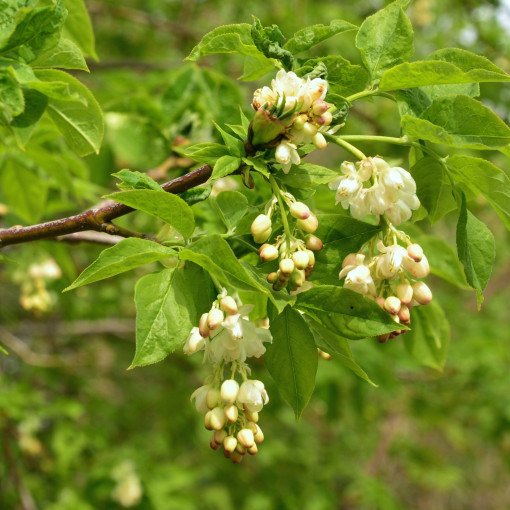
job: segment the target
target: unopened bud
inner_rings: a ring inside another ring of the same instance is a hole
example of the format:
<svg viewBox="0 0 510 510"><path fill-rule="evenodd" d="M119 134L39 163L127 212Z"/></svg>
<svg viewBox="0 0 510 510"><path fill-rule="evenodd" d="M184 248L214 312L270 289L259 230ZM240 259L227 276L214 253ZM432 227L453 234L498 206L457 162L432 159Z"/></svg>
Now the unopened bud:
<svg viewBox="0 0 510 510"><path fill-rule="evenodd" d="M216 450L218 450L220 448L221 444L219 444L213 439L215 438L211 438L210 443L210 445L211 449Z"/></svg>
<svg viewBox="0 0 510 510"><path fill-rule="evenodd" d="M315 264L315 256L312 250L306 249L305 252L308 255L309 259L308 263L308 267L313 267Z"/></svg>
<svg viewBox="0 0 510 510"><path fill-rule="evenodd" d="M402 264L405 268L413 277L418 278L423 278L429 275L430 269L429 264L427 258L424 253L420 262L414 262L413 260L404 258Z"/></svg>
<svg viewBox="0 0 510 510"><path fill-rule="evenodd" d="M307 219L310 215L311 213L309 207L305 204L301 202L295 202L290 205L289 209L291 214L294 218L301 219Z"/></svg>
<svg viewBox="0 0 510 510"><path fill-rule="evenodd" d="M292 255L292 259L297 269L304 269L310 265L309 262L310 258L307 252L303 251L297 251Z"/></svg>
<svg viewBox="0 0 510 510"><path fill-rule="evenodd" d="M210 411L211 415L210 420L210 424L213 430L220 430L224 427L226 422L226 418L223 409L219 407L216 407Z"/></svg>
<svg viewBox="0 0 510 510"><path fill-rule="evenodd" d="M251 140L252 145L255 146L272 142L282 133L285 131L285 125L280 121L274 117L271 117L267 111L262 109L258 109L250 126Z"/></svg>
<svg viewBox="0 0 510 510"><path fill-rule="evenodd" d="M213 440L220 445L223 444L224 440L227 436L227 432L223 429L219 430L216 430L213 435Z"/></svg>
<svg viewBox="0 0 510 510"><path fill-rule="evenodd" d="M393 315L397 315L400 310L401 306L401 302L399 298L394 296L390 296L385 299L384 305L384 309Z"/></svg>
<svg viewBox="0 0 510 510"><path fill-rule="evenodd" d="M315 232L317 230L318 226L318 221L317 217L313 214L309 214L311 215L306 219L300 219L296 222L300 228L306 232L311 233Z"/></svg>
<svg viewBox="0 0 510 510"><path fill-rule="evenodd" d="M199 332L201 336L205 338L210 336L210 330L208 324L208 313L204 313L201 317L199 323Z"/></svg>
<svg viewBox="0 0 510 510"><path fill-rule="evenodd" d="M317 123L320 125L326 126L332 123L333 118L332 114L328 111L326 111L317 119Z"/></svg>
<svg viewBox="0 0 510 510"><path fill-rule="evenodd" d="M253 432L254 438L257 433L257 425L253 422L249 422L246 424L246 428L251 430Z"/></svg>
<svg viewBox="0 0 510 510"><path fill-rule="evenodd" d="M323 351L320 349L318 349L318 353L320 357L321 358L327 361L328 361L332 360L332 356L328 353Z"/></svg>
<svg viewBox="0 0 510 510"><path fill-rule="evenodd" d="M233 405L228 405L224 408L224 412L226 417L229 422L234 423L237 421L238 417L238 409L235 405L231 404Z"/></svg>
<svg viewBox="0 0 510 510"><path fill-rule="evenodd" d="M280 261L280 272L284 275L289 275L293 272L294 268L294 264L293 260L288 258L289 259L284 259Z"/></svg>
<svg viewBox="0 0 510 510"><path fill-rule="evenodd" d="M222 382L221 389L220 393L223 403L228 404L232 404L236 401L239 391L239 385L237 381L233 379L229 379Z"/></svg>
<svg viewBox="0 0 510 510"><path fill-rule="evenodd" d="M207 323L211 331L215 329L223 322L224 318L224 314L221 310L217 308L213 308L209 313L208 316Z"/></svg>
<svg viewBox="0 0 510 510"><path fill-rule="evenodd" d="M262 243L270 237L272 224L270 218L263 214L261 214L256 217L251 226L251 232L255 242Z"/></svg>
<svg viewBox="0 0 510 510"><path fill-rule="evenodd" d="M408 305L411 303L413 296L413 290L412 286L408 283L402 283L397 286L397 295L398 297L404 305Z"/></svg>
<svg viewBox="0 0 510 510"><path fill-rule="evenodd" d="M344 259L342 263L342 269L348 266L352 265L356 265L356 260L357 254L355 253L349 253Z"/></svg>
<svg viewBox="0 0 510 510"><path fill-rule="evenodd" d="M262 260L267 262L275 260L279 256L279 252L276 246L268 244L264 244L259 251L259 255Z"/></svg>
<svg viewBox="0 0 510 510"><path fill-rule="evenodd" d="M295 269L291 274L289 280L289 284L294 287L297 288L301 287L304 283L306 278L305 271L301 269Z"/></svg>
<svg viewBox="0 0 510 510"><path fill-rule="evenodd" d="M213 412L209 411L205 414L204 419L204 425L207 430L213 430L213 428L211 422L212 413Z"/></svg>
<svg viewBox="0 0 510 510"><path fill-rule="evenodd" d="M230 296L224 296L220 301L220 305L223 311L229 315L234 315L238 313L238 308L236 303L234 299Z"/></svg>
<svg viewBox="0 0 510 510"><path fill-rule="evenodd" d="M261 444L264 440L264 435L261 428L257 425L256 424L257 430L257 431L255 435L254 434L254 439L256 444Z"/></svg>
<svg viewBox="0 0 510 510"><path fill-rule="evenodd" d="M208 409L212 409L216 407L220 401L220 394L219 390L215 388L211 388L207 393L206 401Z"/></svg>
<svg viewBox="0 0 510 510"><path fill-rule="evenodd" d="M312 111L313 115L318 116L322 115L324 113L328 110L329 106L328 105L325 101L319 99L319 100L314 101L314 102L312 106Z"/></svg>
<svg viewBox="0 0 510 510"><path fill-rule="evenodd" d="M259 419L259 417L258 412L252 412L248 410L245 410L245 415L248 421L249 420L250 422L257 423Z"/></svg>
<svg viewBox="0 0 510 510"><path fill-rule="evenodd" d="M247 453L251 455L254 455L258 453L258 448L256 444L254 444L249 448L247 449Z"/></svg>
<svg viewBox="0 0 510 510"><path fill-rule="evenodd" d="M231 453L235 451L237 445L237 441L235 437L230 435L231 436L226 436L223 442L223 446L225 451L227 451Z"/></svg>
<svg viewBox="0 0 510 510"><path fill-rule="evenodd" d="M385 302L385 298L381 296L378 296L375 300L376 304L380 306L380 307L384 309Z"/></svg>
<svg viewBox="0 0 510 510"><path fill-rule="evenodd" d="M386 343L389 338L390 338L390 334L388 332L387 334L383 334L378 336L378 342L381 343Z"/></svg>
<svg viewBox="0 0 510 510"><path fill-rule="evenodd" d="M230 458L232 462L236 464L240 464L243 460L243 458L244 458L242 454L238 453L238 451L235 451L231 453Z"/></svg>
<svg viewBox="0 0 510 510"><path fill-rule="evenodd" d="M271 272L273 273L269 273L266 278L267 282L271 284L275 283L278 279L278 273L276 272Z"/></svg>
<svg viewBox="0 0 510 510"><path fill-rule="evenodd" d="M305 239L306 248L313 251L318 251L322 250L323 246L323 244L321 240L317 237L313 235L307 235Z"/></svg>
<svg viewBox="0 0 510 510"><path fill-rule="evenodd" d="M241 445L247 448L251 447L254 443L255 442L253 433L250 429L244 428L239 431L237 435L237 439Z"/></svg>
<svg viewBox="0 0 510 510"><path fill-rule="evenodd" d="M408 246L407 251L409 257L416 262L420 262L422 259L424 254L423 251L422 247L418 244L410 244L412 245Z"/></svg>
<svg viewBox="0 0 510 510"><path fill-rule="evenodd" d="M409 308L405 305L402 305L398 314L401 323L406 325L410 323L410 312Z"/></svg>
<svg viewBox="0 0 510 510"><path fill-rule="evenodd" d="M297 131L302 131L304 127L308 120L308 116L305 114L300 114L295 120L292 126L292 128L296 130Z"/></svg>
<svg viewBox="0 0 510 510"><path fill-rule="evenodd" d="M239 439L236 446L236 452L244 456L246 452L246 448L239 442Z"/></svg>
<svg viewBox="0 0 510 510"><path fill-rule="evenodd" d="M312 141L315 146L318 150L322 150L326 148L328 144L323 134L319 132L317 134L313 136Z"/></svg>
<svg viewBox="0 0 510 510"><path fill-rule="evenodd" d="M421 305L425 305L431 302L432 298L432 293L429 287L423 282L416 282L413 286L413 296L416 301Z"/></svg>

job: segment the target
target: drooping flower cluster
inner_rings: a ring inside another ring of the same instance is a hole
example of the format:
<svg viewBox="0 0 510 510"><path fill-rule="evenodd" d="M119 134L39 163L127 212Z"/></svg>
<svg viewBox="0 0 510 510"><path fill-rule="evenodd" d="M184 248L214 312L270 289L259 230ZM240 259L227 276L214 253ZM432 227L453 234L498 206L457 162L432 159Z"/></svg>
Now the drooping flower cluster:
<svg viewBox="0 0 510 510"><path fill-rule="evenodd" d="M293 163L297 165L301 162L297 147L307 144L313 143L315 147L322 150L328 145L323 133L336 129L331 127L335 106L324 101L328 87L327 81L320 78L300 78L293 72L288 72L280 70L272 81L271 88L266 86L255 91L252 106L257 111L251 127L251 143L255 146L264 144L276 147L275 158L282 166L284 172L288 173Z"/></svg>
<svg viewBox="0 0 510 510"><path fill-rule="evenodd" d="M392 167L380 157L369 157L357 163L357 168L352 162L344 162L341 166L342 174L329 183L330 189L336 190L336 203L340 202L345 209L350 208L351 215L358 220L369 214L380 216L384 214L393 225L399 225L411 218L412 211L419 208L420 202L416 194L416 184L410 173L399 167Z"/></svg>
<svg viewBox="0 0 510 510"><path fill-rule="evenodd" d="M263 441L264 435L258 424L258 414L269 400L264 385L261 381L249 379L250 369L245 362L248 357L261 357L266 350L263 342L271 342L272 338L268 329L256 327L246 316L253 310L253 305L239 306L235 299L224 290L213 304L210 311L202 315L198 327L193 328L184 345L184 352L189 355L204 350L204 359L213 365L213 374L209 381L194 392L191 397L199 413L205 413L205 427L209 430L214 431L210 443L211 448L216 450L222 447L225 455L235 463L241 463L246 452L254 456L258 450L257 445ZM238 372L242 380L241 384L234 378ZM227 374L231 377L225 378L224 373L229 363Z"/></svg>
<svg viewBox="0 0 510 510"><path fill-rule="evenodd" d="M297 219L296 228L298 237L288 232L276 238L273 244L265 243L272 235L272 225L271 218L278 201L275 196L267 203L265 213L256 217L251 226L251 232L256 243L264 243L259 249L259 255L262 261L269 262L279 260L278 269L268 274L267 281L273 285L273 289L277 291L287 287L289 291L294 291L301 287L312 272L315 262L314 251L320 251L323 246L322 241L312 233L318 229L318 220L306 204L297 201L292 194L285 192L280 192L282 198L288 207L291 216ZM286 214L284 210L279 212L283 215Z"/></svg>

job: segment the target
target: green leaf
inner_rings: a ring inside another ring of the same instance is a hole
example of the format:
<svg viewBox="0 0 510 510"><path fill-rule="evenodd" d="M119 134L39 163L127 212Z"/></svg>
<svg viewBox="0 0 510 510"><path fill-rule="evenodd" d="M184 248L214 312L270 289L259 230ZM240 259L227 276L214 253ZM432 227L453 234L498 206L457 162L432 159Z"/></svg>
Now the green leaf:
<svg viewBox="0 0 510 510"><path fill-rule="evenodd" d="M102 251L97 259L83 271L73 283L64 290L64 292L123 273L140 266L177 255L175 251L159 244L153 241L135 238L127 238L115 245Z"/></svg>
<svg viewBox="0 0 510 510"><path fill-rule="evenodd" d="M225 191L218 194L215 201L215 204L222 220L225 224L230 233L232 232L241 218L245 215L248 210L248 199L242 194L236 191Z"/></svg>
<svg viewBox="0 0 510 510"><path fill-rule="evenodd" d="M71 69L89 71L89 70L82 53L77 45L69 39L61 38L57 45L42 53L31 63L31 66L37 68L52 68Z"/></svg>
<svg viewBox="0 0 510 510"><path fill-rule="evenodd" d="M490 109L471 97L464 95L444 96L435 98L419 119L406 115L402 116L402 128L408 136L446 145L457 147L480 149L494 149L503 147L510 142L510 128Z"/></svg>
<svg viewBox="0 0 510 510"><path fill-rule="evenodd" d="M241 159L237 157L227 155L219 158L216 162L214 166L212 174L210 180L219 178L224 177L236 171L239 167L241 163Z"/></svg>
<svg viewBox="0 0 510 510"><path fill-rule="evenodd" d="M162 191L143 189L135 190L123 191L107 195L103 198L108 198L124 204L135 209L142 211L158 218L172 226L186 239L190 237L194 231L195 225L193 212L184 200L173 194Z"/></svg>
<svg viewBox="0 0 510 510"><path fill-rule="evenodd" d="M436 301L432 301L431 303L425 306L421 306L413 307L411 314L411 323L412 329L403 337L403 341L407 350L411 353L413 357L424 365L442 371L446 360L450 339L450 331L448 322L442 309Z"/></svg>
<svg viewBox="0 0 510 510"><path fill-rule="evenodd" d="M210 186L204 187L198 187L189 189L182 193L176 194L181 198L190 206L202 201L206 200L210 195L212 190L212 186L208 185Z"/></svg>
<svg viewBox="0 0 510 510"><path fill-rule="evenodd" d="M112 174L112 176L120 180L122 182L117 183L117 187L122 190L145 189L149 189L161 191L162 190L161 186L148 175L145 173L124 169L120 171Z"/></svg>
<svg viewBox="0 0 510 510"><path fill-rule="evenodd" d="M305 315L305 318L314 336L315 342L317 347L333 356L333 357L358 376L376 388L378 385L373 382L367 374L355 361L347 339L339 335L335 332L326 328L319 323Z"/></svg>
<svg viewBox="0 0 510 510"><path fill-rule="evenodd" d="M11 211L28 223L37 223L40 219L44 211L48 192L48 188L47 183L31 170L15 158L5 159L0 175L1 190L5 200Z"/></svg>
<svg viewBox="0 0 510 510"><path fill-rule="evenodd" d="M447 164L455 180L463 184L469 189L475 192L476 194L481 193L495 210L502 220L506 227L510 230L510 180L504 172L488 161L483 159L466 156L455 155L447 159Z"/></svg>
<svg viewBox="0 0 510 510"><path fill-rule="evenodd" d="M40 118L44 112L48 103L48 98L44 95L32 89L23 90L23 96L25 107L23 113L15 117L10 125L17 128L25 128L34 125Z"/></svg>
<svg viewBox="0 0 510 510"><path fill-rule="evenodd" d="M135 288L135 300L137 312L136 323L136 352L130 368L152 364L162 360L169 354L183 345L193 326L197 325L201 314L206 312L210 309L211 303L215 298L215 293L209 278L205 276L203 271L192 264L187 264L185 268L170 269L148 275L139 280Z"/></svg>
<svg viewBox="0 0 510 510"><path fill-rule="evenodd" d="M202 267L226 286L248 291L261 291L267 294L270 293L264 286L254 279L241 264L227 242L218 235L208 235L201 238L187 248L180 251L179 256L180 260L189 260Z"/></svg>
<svg viewBox="0 0 510 510"><path fill-rule="evenodd" d="M0 123L10 123L14 117L22 113L25 107L24 99L22 90L19 85L9 73L1 69L0 70Z"/></svg>
<svg viewBox="0 0 510 510"><path fill-rule="evenodd" d="M282 42L286 39L276 24L269 27L263 27L260 21L257 17L253 16L253 22L251 32L252 39L255 45L267 58L279 60L283 66L285 70L290 71L293 69L294 58L291 52L282 48Z"/></svg>
<svg viewBox="0 0 510 510"><path fill-rule="evenodd" d="M237 79L244 81L251 81L256 80L262 77L268 73L274 70L274 65L272 60L268 59L261 54L260 56L245 56L244 61L243 74Z"/></svg>
<svg viewBox="0 0 510 510"><path fill-rule="evenodd" d="M298 294L296 306L329 330L336 331L340 335L352 339L361 339L391 332L403 326L395 324L392 318L373 301L348 289L330 285L323 285Z"/></svg>
<svg viewBox="0 0 510 510"><path fill-rule="evenodd" d="M402 9L394 2L366 19L361 26L356 37L356 47L360 50L363 62L369 71L372 80L379 78L387 69L407 61L412 57L414 51L413 40L413 29L410 21Z"/></svg>
<svg viewBox="0 0 510 510"><path fill-rule="evenodd" d="M343 20L336 19L331 21L329 25L325 25L319 24L307 27L298 31L285 43L284 48L294 54L298 54L309 49L323 41L340 33L357 29L357 26Z"/></svg>
<svg viewBox="0 0 510 510"><path fill-rule="evenodd" d="M228 133L223 129L213 120L213 124L220 133L221 136L231 155L238 157L242 157L245 156L244 144L242 140Z"/></svg>
<svg viewBox="0 0 510 510"><path fill-rule="evenodd" d="M184 147L174 147L173 150L179 154L200 163L208 164L213 166L219 158L230 155L228 149L223 145L216 143L202 143L200 144L196 144Z"/></svg>
<svg viewBox="0 0 510 510"><path fill-rule="evenodd" d="M465 194L462 194L461 208L456 232L458 256L464 267L464 271L467 281L477 291L478 305L479 309L483 300L483 296L482 292L485 288L491 275L493 265L495 258L495 241L493 235L485 224L479 220L467 210Z"/></svg>
<svg viewBox="0 0 510 510"><path fill-rule="evenodd" d="M275 381L281 395L293 409L297 420L309 401L314 389L318 360L317 349L314 342L314 337L305 321L298 312L288 305L283 312L271 321L270 330L273 337L273 344L267 344L264 359L268 370Z"/></svg>
<svg viewBox="0 0 510 510"><path fill-rule="evenodd" d="M103 115L98 103L92 94L86 87L73 77L64 72L55 70L40 70L35 73L39 79L45 82L59 81L67 84L71 92L78 94L87 100L85 105L77 101L64 101L51 98L48 104L47 112L72 149L80 156L84 156L94 152L99 153L103 136Z"/></svg>
<svg viewBox="0 0 510 510"><path fill-rule="evenodd" d="M265 177L269 177L270 173L267 165L262 159L251 157L247 158L242 158L243 163L253 168L258 172L265 176Z"/></svg>
<svg viewBox="0 0 510 510"><path fill-rule="evenodd" d="M288 174L283 174L279 176L279 181L284 184L296 188L314 188L318 186L329 182L339 175L338 173L323 166L306 163L303 163L299 165L292 165L292 166Z"/></svg>
<svg viewBox="0 0 510 510"><path fill-rule="evenodd" d="M77 45L84 55L91 57L96 60L99 60L95 50L95 45L94 34L89 16L85 4L84 0L64 0L68 13L64 26L63 34Z"/></svg>
<svg viewBox="0 0 510 510"><path fill-rule="evenodd" d="M311 274L311 280L316 280L330 282L333 280L338 281L338 274L340 270L343 259L350 253L358 251L364 243L380 232L381 227L377 225L373 225L354 219L347 215L329 214L318 214L319 228L315 234L322 240L324 245L323 249L315 254L316 262L313 272Z"/></svg>

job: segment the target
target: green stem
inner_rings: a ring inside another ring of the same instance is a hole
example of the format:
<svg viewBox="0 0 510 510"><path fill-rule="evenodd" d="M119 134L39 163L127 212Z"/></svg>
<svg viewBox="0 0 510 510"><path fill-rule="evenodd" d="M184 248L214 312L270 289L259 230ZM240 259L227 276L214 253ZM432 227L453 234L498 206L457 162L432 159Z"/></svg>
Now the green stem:
<svg viewBox="0 0 510 510"><path fill-rule="evenodd" d="M395 97L392 95L388 93L376 90L366 90L362 91L347 97L346 100L351 103L356 100L359 99L370 96L378 96L387 98L393 101L395 101Z"/></svg>
<svg viewBox="0 0 510 510"><path fill-rule="evenodd" d="M281 191L278 186L274 177L270 174L269 180L273 190L274 195L276 196L279 204L282 220L284 231L286 235L286 239L287 251L290 252L290 243L292 238L292 234L289 225L286 213L285 212L283 200L281 196Z"/></svg>
<svg viewBox="0 0 510 510"><path fill-rule="evenodd" d="M326 140L334 143L342 147L353 154L356 157L361 160L366 159L365 154L344 139L346 137L341 137L328 134L324 133Z"/></svg>

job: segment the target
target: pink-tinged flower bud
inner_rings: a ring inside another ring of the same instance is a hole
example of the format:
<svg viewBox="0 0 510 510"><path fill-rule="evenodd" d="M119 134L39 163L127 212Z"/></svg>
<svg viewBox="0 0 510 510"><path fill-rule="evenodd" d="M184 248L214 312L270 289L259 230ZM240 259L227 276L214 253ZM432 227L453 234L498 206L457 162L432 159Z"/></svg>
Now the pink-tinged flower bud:
<svg viewBox="0 0 510 510"><path fill-rule="evenodd" d="M343 269L348 266L355 265L357 265L356 262L357 253L349 253L344 259L342 263L342 269Z"/></svg>
<svg viewBox="0 0 510 510"><path fill-rule="evenodd" d="M307 219L310 215L311 213L309 207L305 204L301 202L294 202L289 207L291 215L295 218L300 219Z"/></svg>
<svg viewBox="0 0 510 510"><path fill-rule="evenodd" d="M204 313L201 317L199 323L199 332L201 336L205 338L210 336L210 330L208 324L208 313Z"/></svg>
<svg viewBox="0 0 510 510"><path fill-rule="evenodd" d="M232 453L236 450L237 442L236 438L234 436L230 435L231 436L226 436L223 442L223 446L225 451Z"/></svg>
<svg viewBox="0 0 510 510"><path fill-rule="evenodd" d="M223 451L224 457L230 459L232 454L233 453L229 451L224 449Z"/></svg>
<svg viewBox="0 0 510 510"><path fill-rule="evenodd" d="M332 114L328 111L326 111L317 119L317 122L319 125L326 126L332 123L333 118Z"/></svg>
<svg viewBox="0 0 510 510"><path fill-rule="evenodd" d="M236 448L236 452L244 456L246 452L246 448L238 441L240 440L238 440Z"/></svg>
<svg viewBox="0 0 510 510"><path fill-rule="evenodd" d="M222 402L226 404L232 404L236 401L239 390L239 385L237 381L233 379L228 379L223 382L221 386L220 394Z"/></svg>
<svg viewBox="0 0 510 510"><path fill-rule="evenodd" d="M313 251L321 251L323 247L323 243L322 242L319 238L313 235L307 235L305 239L306 248Z"/></svg>
<svg viewBox="0 0 510 510"><path fill-rule="evenodd" d="M402 283L397 286L397 297L401 300L402 304L407 305L407 306L411 303L413 296L413 290L412 286L408 283Z"/></svg>
<svg viewBox="0 0 510 510"><path fill-rule="evenodd" d="M287 258L280 261L279 268L280 266L280 272L284 275L289 275L293 272L294 268L294 263L292 259Z"/></svg>
<svg viewBox="0 0 510 510"><path fill-rule="evenodd" d="M208 325L210 330L213 330L217 328L223 322L224 318L224 314L221 310L217 308L212 308L214 309L211 309L208 315L207 323Z"/></svg>
<svg viewBox="0 0 510 510"><path fill-rule="evenodd" d="M262 260L266 262L272 261L278 258L279 254L279 252L276 246L268 244L263 244L261 250L259 250L259 255L261 259Z"/></svg>
<svg viewBox="0 0 510 510"><path fill-rule="evenodd" d="M380 306L380 307L384 309L385 302L385 298L381 296L378 296L375 300L376 304Z"/></svg>
<svg viewBox="0 0 510 510"><path fill-rule="evenodd" d="M306 122L304 126L303 127L303 131L306 136L313 137L318 131L318 129L316 125L310 122Z"/></svg>
<svg viewBox="0 0 510 510"><path fill-rule="evenodd" d="M261 444L264 440L264 435L261 428L257 425L256 424L257 430L257 431L255 435L254 434L254 439L256 444Z"/></svg>
<svg viewBox="0 0 510 510"><path fill-rule="evenodd" d="M398 314L400 321L400 323L408 325L410 322L410 312L409 308L405 305L403 304L400 309L399 313Z"/></svg>
<svg viewBox="0 0 510 510"><path fill-rule="evenodd" d="M424 254L420 262L415 262L409 258L408 260L404 258L402 263L405 268L413 277L418 278L423 278L427 276L430 272L429 264L426 255Z"/></svg>
<svg viewBox="0 0 510 510"><path fill-rule="evenodd" d="M315 264L315 256L312 250L306 249L305 252L308 255L309 259L308 263L308 267L313 267Z"/></svg>
<svg viewBox="0 0 510 510"><path fill-rule="evenodd" d="M423 282L416 282L413 286L413 296L416 301L421 305L425 305L431 302L432 298L432 293L429 287Z"/></svg>
<svg viewBox="0 0 510 510"><path fill-rule="evenodd" d="M278 275L279 276L277 272L271 272L273 273L269 273L266 278L267 282L271 284L275 283L278 279Z"/></svg>
<svg viewBox="0 0 510 510"><path fill-rule="evenodd" d="M249 448L247 449L247 453L251 455L254 455L258 453L258 448L256 444L254 444Z"/></svg>
<svg viewBox="0 0 510 510"><path fill-rule="evenodd" d="M213 430L213 428L211 422L212 415L212 411L208 411L205 415L204 418L204 425L207 430Z"/></svg>
<svg viewBox="0 0 510 510"><path fill-rule="evenodd" d="M315 232L317 230L318 226L318 221L317 217L313 214L309 214L311 215L306 219L300 219L296 222L300 228L306 232L311 233Z"/></svg>
<svg viewBox="0 0 510 510"><path fill-rule="evenodd" d="M253 432L249 429L245 428L239 431L237 435L237 439L241 445L245 447L245 448L249 448L253 445L255 441Z"/></svg>
<svg viewBox="0 0 510 510"><path fill-rule="evenodd" d="M292 126L292 129L298 131L302 131L305 125L308 121L308 116L305 114L300 114L295 120Z"/></svg>
<svg viewBox="0 0 510 510"><path fill-rule="evenodd" d="M390 338L390 334L388 332L387 334L383 334L378 336L378 342L381 343L386 343L389 338Z"/></svg>
<svg viewBox="0 0 510 510"><path fill-rule="evenodd" d="M322 133L318 132L312 139L312 141L315 146L318 150L324 150L327 146L328 145L327 141Z"/></svg>
<svg viewBox="0 0 510 510"><path fill-rule="evenodd" d="M416 262L420 262L422 259L424 254L421 246L417 244L410 244L412 245L408 246L407 251L409 257Z"/></svg>
<svg viewBox="0 0 510 510"><path fill-rule="evenodd" d="M214 438L211 438L210 443L210 445L211 449L216 450L218 450L219 449L221 445L214 441Z"/></svg>
<svg viewBox="0 0 510 510"><path fill-rule="evenodd" d="M220 394L219 390L215 388L211 388L207 393L206 401L208 409L212 409L214 408L219 404L220 400Z"/></svg>
<svg viewBox="0 0 510 510"><path fill-rule="evenodd" d="M384 305L384 309L388 312L393 315L397 315L400 310L401 306L401 302L399 298L394 296L390 296L385 299Z"/></svg>
<svg viewBox="0 0 510 510"><path fill-rule="evenodd" d="M255 242L259 243L263 243L270 237L272 224L270 218L263 214L261 214L256 217L251 226L251 232Z"/></svg>
<svg viewBox="0 0 510 510"><path fill-rule="evenodd" d="M229 422L234 423L237 421L239 412L237 407L236 406L232 404L233 405L228 405L224 408L224 412L226 417Z"/></svg>
<svg viewBox="0 0 510 510"><path fill-rule="evenodd" d="M216 407L210 411L211 415L210 420L210 424L213 430L220 430L224 427L226 422L226 418L223 409L219 407Z"/></svg>
<svg viewBox="0 0 510 510"><path fill-rule="evenodd" d="M224 312L228 314L229 315L236 315L238 312L238 308L236 303L234 299L230 296L224 296L220 301L220 306Z"/></svg>
<svg viewBox="0 0 510 510"><path fill-rule="evenodd" d="M308 267L310 258L307 252L303 251L297 251L292 255L292 259L297 269L304 269Z"/></svg>
<svg viewBox="0 0 510 510"><path fill-rule="evenodd" d="M213 435L213 440L220 445L223 444L224 440L227 436L227 432L223 429L219 430L216 430Z"/></svg>
<svg viewBox="0 0 510 510"><path fill-rule="evenodd" d="M236 464L240 464L243 460L243 455L241 454L236 450L237 451L232 452L230 456L231 461Z"/></svg>
<svg viewBox="0 0 510 510"><path fill-rule="evenodd" d="M312 111L313 115L318 116L322 115L324 113L329 109L329 105L324 101L319 99L319 100L314 101L313 105L312 106Z"/></svg>

